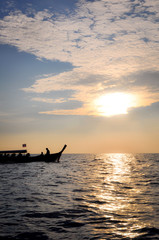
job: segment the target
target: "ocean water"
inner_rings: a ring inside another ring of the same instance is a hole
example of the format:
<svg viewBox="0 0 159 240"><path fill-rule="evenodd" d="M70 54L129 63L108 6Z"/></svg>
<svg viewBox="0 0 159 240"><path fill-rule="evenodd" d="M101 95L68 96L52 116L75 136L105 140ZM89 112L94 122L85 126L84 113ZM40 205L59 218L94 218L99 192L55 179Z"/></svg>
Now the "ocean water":
<svg viewBox="0 0 159 240"><path fill-rule="evenodd" d="M159 239L159 154L100 154L96 155L88 154L63 154L60 163L48 163L42 162L36 163L12 164L0 165L0 239L11 240L75 240L90 239L95 240L99 239L116 240L127 239L138 240L140 239L145 240L149 239L154 240Z"/></svg>

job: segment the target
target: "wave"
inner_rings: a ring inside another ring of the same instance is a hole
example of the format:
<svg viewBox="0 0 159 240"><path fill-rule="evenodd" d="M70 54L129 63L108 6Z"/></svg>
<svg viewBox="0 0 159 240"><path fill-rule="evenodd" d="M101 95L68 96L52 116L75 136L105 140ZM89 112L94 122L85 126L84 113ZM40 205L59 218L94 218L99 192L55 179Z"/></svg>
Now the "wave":
<svg viewBox="0 0 159 240"><path fill-rule="evenodd" d="M137 233L141 236L139 236L132 239L134 240L151 240L149 239L154 240L158 240L159 238L159 229L154 227L146 227L136 230L133 231Z"/></svg>

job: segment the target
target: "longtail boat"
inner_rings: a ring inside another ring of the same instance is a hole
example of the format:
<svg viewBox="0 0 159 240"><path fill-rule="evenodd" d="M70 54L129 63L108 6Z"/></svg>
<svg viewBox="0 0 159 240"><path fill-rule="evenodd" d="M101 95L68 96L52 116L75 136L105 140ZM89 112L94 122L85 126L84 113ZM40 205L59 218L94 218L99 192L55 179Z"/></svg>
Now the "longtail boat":
<svg viewBox="0 0 159 240"><path fill-rule="evenodd" d="M60 158L63 152L67 146L68 145L64 145L64 146L61 151L56 153L50 154L42 154L35 156L30 156L30 154L26 152L28 151L26 150L14 150L0 151L0 164L13 163L21 163L38 162L59 162L60 160ZM23 154L26 153L25 155ZM17 154L19 155L16 155Z"/></svg>

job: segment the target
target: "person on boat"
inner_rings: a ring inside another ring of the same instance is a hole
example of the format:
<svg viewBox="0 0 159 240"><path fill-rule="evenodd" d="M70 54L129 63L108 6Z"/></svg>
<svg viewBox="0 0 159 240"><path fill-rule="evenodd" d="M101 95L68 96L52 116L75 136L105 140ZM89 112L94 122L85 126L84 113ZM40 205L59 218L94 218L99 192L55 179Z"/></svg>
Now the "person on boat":
<svg viewBox="0 0 159 240"><path fill-rule="evenodd" d="M28 159L30 157L30 153L28 153L25 155Z"/></svg>
<svg viewBox="0 0 159 240"><path fill-rule="evenodd" d="M22 155L20 151L19 154L17 156L18 158L22 158Z"/></svg>
<svg viewBox="0 0 159 240"><path fill-rule="evenodd" d="M13 158L17 157L16 156L15 152L14 154L13 152L10 157Z"/></svg>
<svg viewBox="0 0 159 240"><path fill-rule="evenodd" d="M46 150L46 155L50 155L50 151L47 147Z"/></svg>

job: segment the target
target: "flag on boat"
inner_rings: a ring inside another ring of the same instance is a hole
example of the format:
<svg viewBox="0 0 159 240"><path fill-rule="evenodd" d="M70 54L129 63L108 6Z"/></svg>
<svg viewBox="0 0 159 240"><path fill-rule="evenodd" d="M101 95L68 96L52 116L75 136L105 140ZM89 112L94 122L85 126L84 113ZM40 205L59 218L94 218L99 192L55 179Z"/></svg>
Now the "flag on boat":
<svg viewBox="0 0 159 240"><path fill-rule="evenodd" d="M22 147L26 147L26 144L22 144Z"/></svg>

